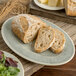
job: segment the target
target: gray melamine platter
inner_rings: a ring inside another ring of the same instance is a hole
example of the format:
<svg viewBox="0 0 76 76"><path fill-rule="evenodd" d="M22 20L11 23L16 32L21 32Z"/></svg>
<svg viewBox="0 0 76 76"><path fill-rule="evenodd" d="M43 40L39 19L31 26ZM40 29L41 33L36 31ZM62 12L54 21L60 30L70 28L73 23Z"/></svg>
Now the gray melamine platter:
<svg viewBox="0 0 76 76"><path fill-rule="evenodd" d="M23 58L36 63L45 65L49 65L53 66L56 65L54 66L59 65L60 65L64 64L68 62L74 57L75 53L75 49L73 41L71 39L67 33L65 32L60 28L54 24L48 21L41 18L46 24L47 22L47 25L52 26L54 28L56 28L63 32L65 36L66 40L65 47L63 51L64 52L62 52L59 54L55 54L49 50L46 51L42 53L36 53L34 50L34 46L33 48L34 44L34 41L28 44L25 44L15 36L11 29L11 24L13 17L4 22L3 26L2 27L2 31L1 29L2 36L5 42L8 46L13 51L20 56L23 57Z"/></svg>

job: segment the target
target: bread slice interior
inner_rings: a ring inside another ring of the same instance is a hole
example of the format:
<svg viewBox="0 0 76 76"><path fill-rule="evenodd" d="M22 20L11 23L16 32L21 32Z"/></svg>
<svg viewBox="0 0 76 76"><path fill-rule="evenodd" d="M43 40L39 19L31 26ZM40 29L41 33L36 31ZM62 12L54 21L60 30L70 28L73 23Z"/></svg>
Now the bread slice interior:
<svg viewBox="0 0 76 76"><path fill-rule="evenodd" d="M38 34L35 44L35 48L36 52L42 52L46 50L50 47L51 47L55 40L55 33L53 29L49 26L47 26L40 28L39 32L38 33Z"/></svg>
<svg viewBox="0 0 76 76"><path fill-rule="evenodd" d="M55 41L51 47L50 49L55 53L59 53L64 49L65 43L65 39L64 34L60 31L56 29L54 29L55 31Z"/></svg>

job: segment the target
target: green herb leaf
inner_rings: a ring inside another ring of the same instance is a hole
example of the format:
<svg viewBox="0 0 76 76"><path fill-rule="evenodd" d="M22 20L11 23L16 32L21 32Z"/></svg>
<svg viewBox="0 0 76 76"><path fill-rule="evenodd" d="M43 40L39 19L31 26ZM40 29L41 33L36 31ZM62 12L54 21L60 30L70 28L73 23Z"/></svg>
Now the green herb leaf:
<svg viewBox="0 0 76 76"><path fill-rule="evenodd" d="M0 64L0 72L7 69L6 68L3 64Z"/></svg>
<svg viewBox="0 0 76 76"><path fill-rule="evenodd" d="M8 67L8 71L9 71L11 75L17 75L19 71L20 73L20 71L18 68L14 67Z"/></svg>

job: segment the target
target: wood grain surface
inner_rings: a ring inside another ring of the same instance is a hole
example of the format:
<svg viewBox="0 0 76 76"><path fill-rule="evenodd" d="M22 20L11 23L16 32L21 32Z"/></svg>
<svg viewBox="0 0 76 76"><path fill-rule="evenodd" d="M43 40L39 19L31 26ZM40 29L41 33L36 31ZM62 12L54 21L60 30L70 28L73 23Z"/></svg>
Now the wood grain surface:
<svg viewBox="0 0 76 76"><path fill-rule="evenodd" d="M44 68L40 70L32 75L33 76L76 76L76 71L68 70L63 70L53 69L49 68L51 69L46 69Z"/></svg>

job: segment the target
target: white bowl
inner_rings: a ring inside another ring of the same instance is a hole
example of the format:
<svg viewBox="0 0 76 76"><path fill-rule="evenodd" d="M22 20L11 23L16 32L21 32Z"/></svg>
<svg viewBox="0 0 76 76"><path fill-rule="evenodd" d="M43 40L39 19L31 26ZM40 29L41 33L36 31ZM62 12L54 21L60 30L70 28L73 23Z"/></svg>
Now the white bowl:
<svg viewBox="0 0 76 76"><path fill-rule="evenodd" d="M19 74L17 75L20 76L24 76L24 70L22 64L19 60L18 58L11 54L7 52L3 51L6 57L9 57L18 62L18 67L20 70Z"/></svg>
<svg viewBox="0 0 76 76"><path fill-rule="evenodd" d="M41 4L38 0L34 0L35 4L44 9L51 10L61 10L65 8L63 7L53 7L49 6L46 4Z"/></svg>

